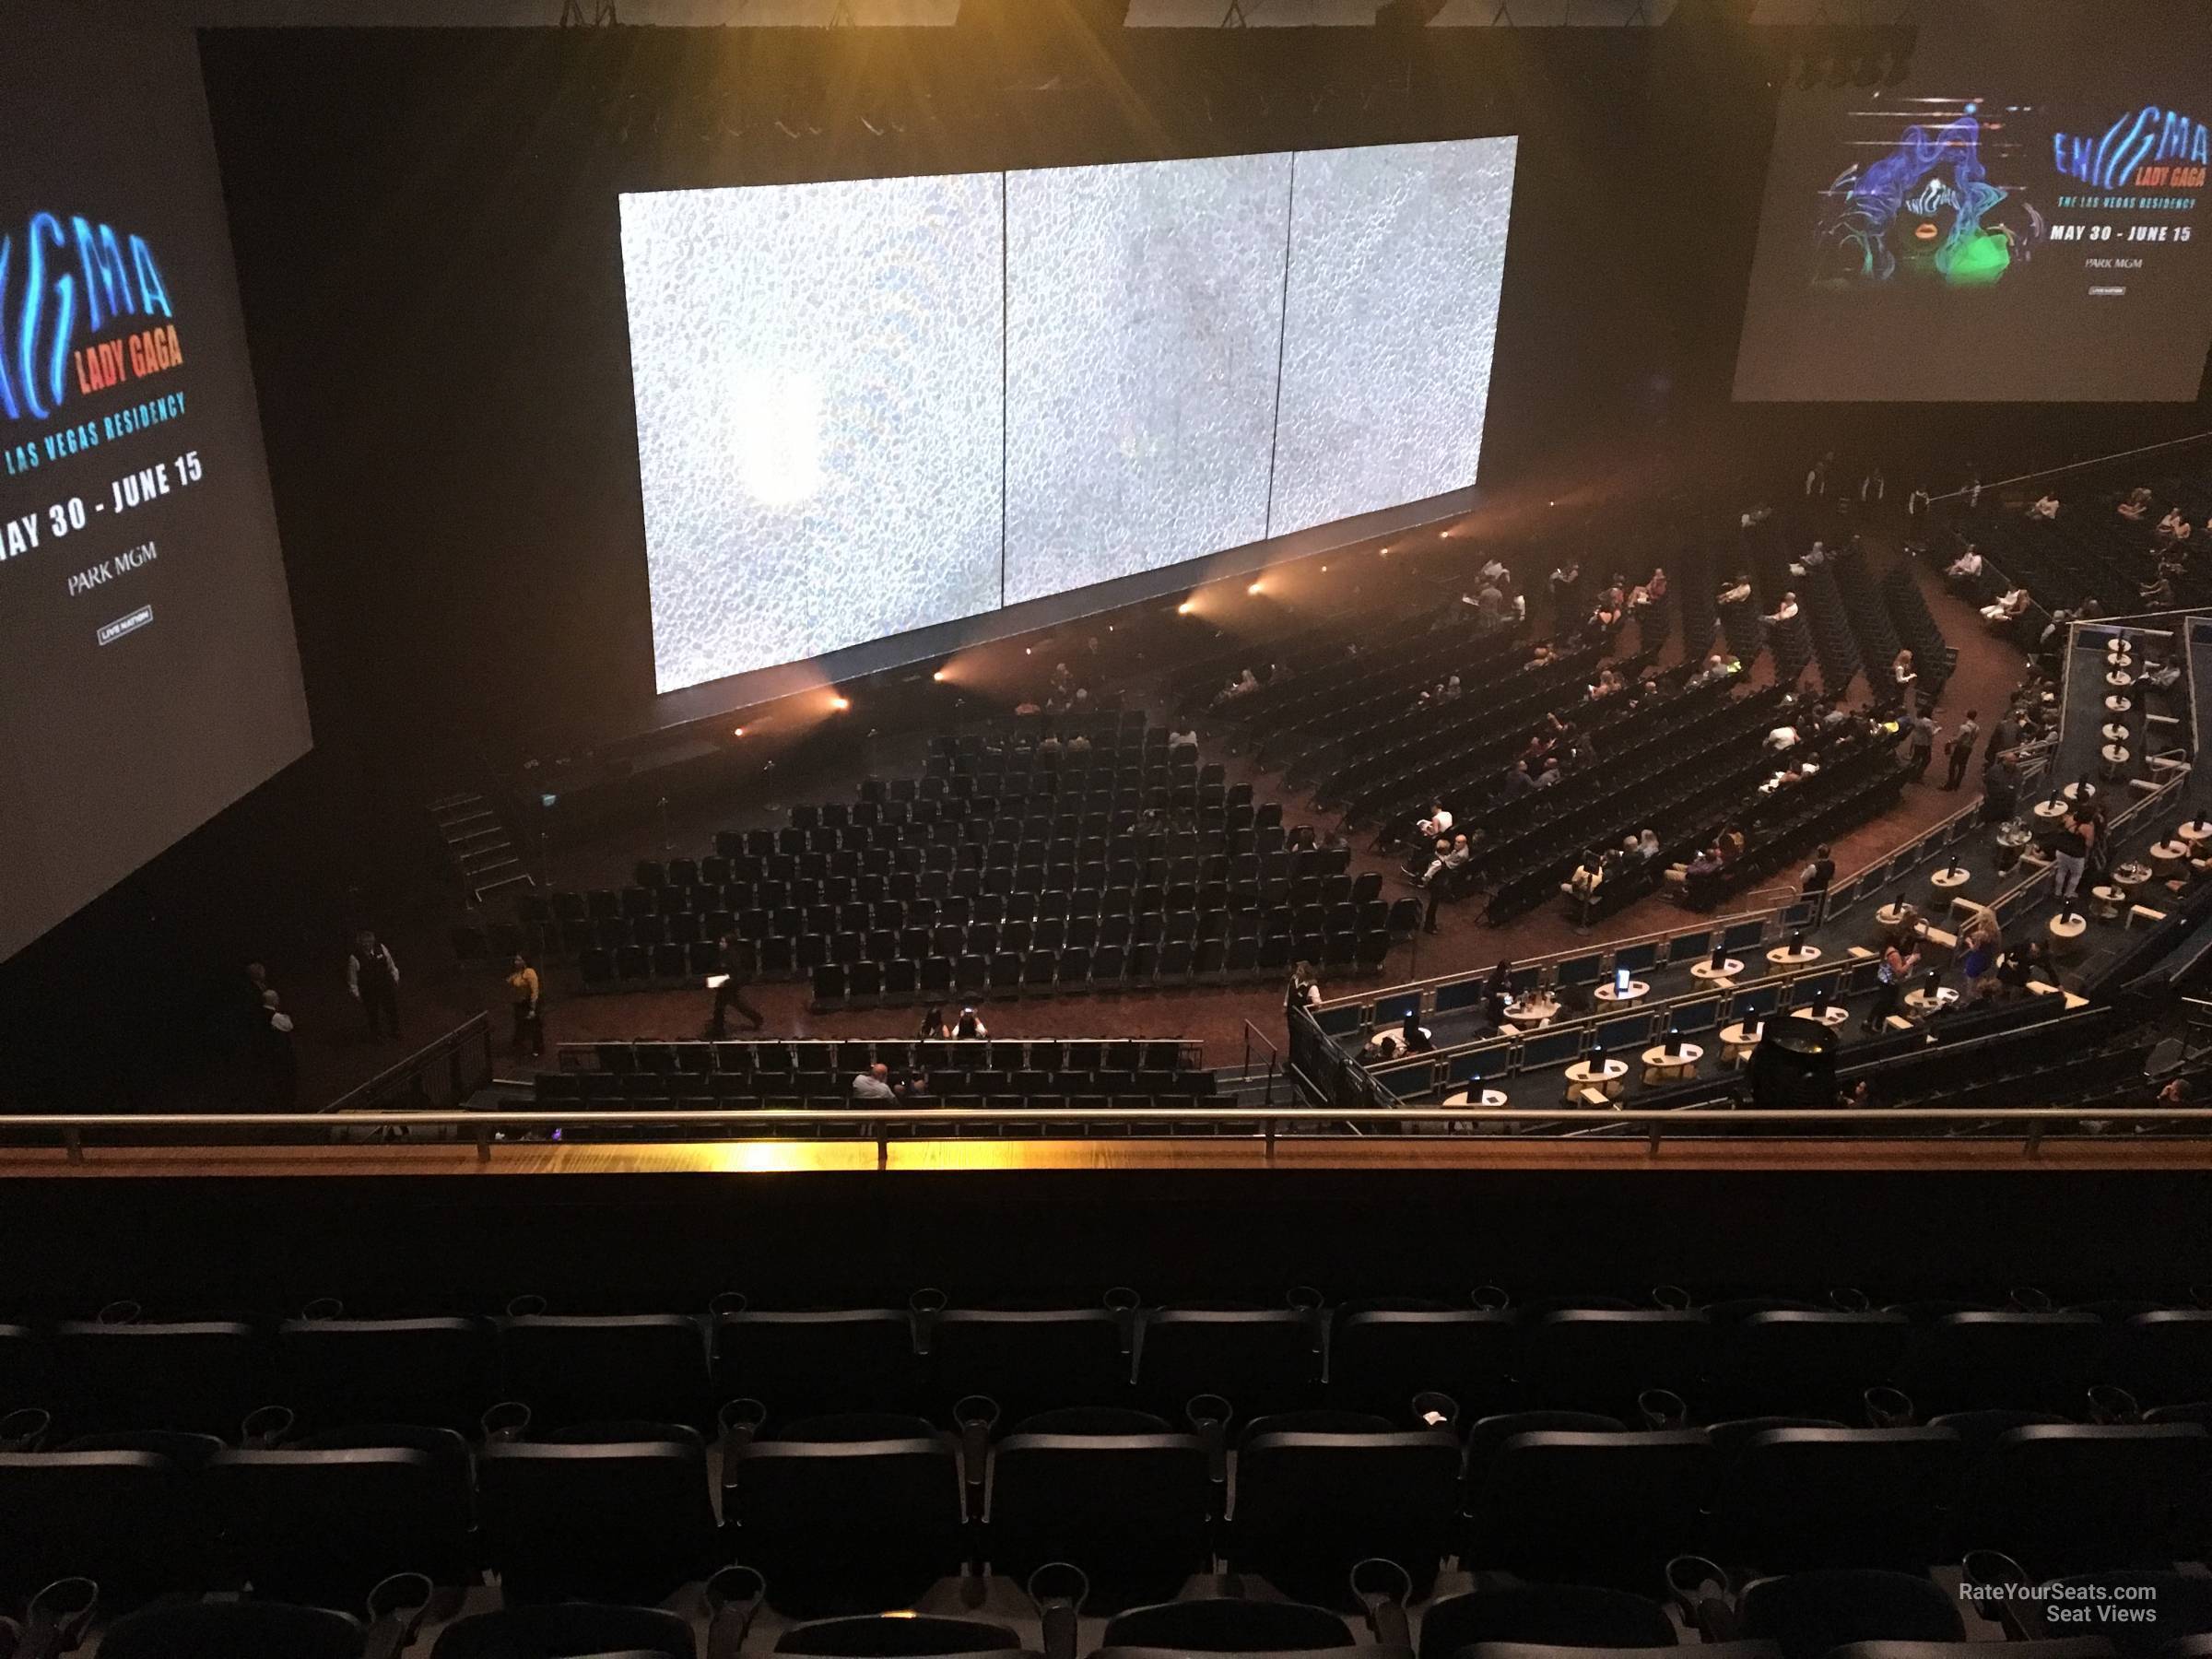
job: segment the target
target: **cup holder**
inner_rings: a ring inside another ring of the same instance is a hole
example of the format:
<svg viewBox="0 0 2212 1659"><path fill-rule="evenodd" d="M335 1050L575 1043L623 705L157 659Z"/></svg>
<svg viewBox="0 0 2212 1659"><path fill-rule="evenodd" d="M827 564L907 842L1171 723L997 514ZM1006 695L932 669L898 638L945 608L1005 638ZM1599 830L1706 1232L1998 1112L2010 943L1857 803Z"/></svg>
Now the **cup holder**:
<svg viewBox="0 0 2212 1659"><path fill-rule="evenodd" d="M547 1312L548 1304L545 1296L535 1294L525 1294L512 1299L507 1305L506 1312L509 1317L518 1319L543 1316Z"/></svg>
<svg viewBox="0 0 2212 1659"><path fill-rule="evenodd" d="M1882 1430L1913 1427L1915 1414L1914 1403L1902 1391L1888 1386L1874 1386L1864 1391L1862 1397L1869 1427Z"/></svg>
<svg viewBox="0 0 2212 1659"><path fill-rule="evenodd" d="M291 1431L296 1420L295 1413L289 1408L279 1406L265 1406L248 1414L241 1424L241 1444L245 1450L266 1451L276 1449Z"/></svg>
<svg viewBox="0 0 2212 1659"><path fill-rule="evenodd" d="M529 1405L517 1401L505 1401L495 1404L484 1413L481 1421L486 1444L512 1443L523 1438L530 1428L532 1414Z"/></svg>
<svg viewBox="0 0 2212 1659"><path fill-rule="evenodd" d="M10 1453L26 1453L37 1451L53 1427L50 1412L35 1407L22 1407L0 1416L0 1451Z"/></svg>
<svg viewBox="0 0 2212 1659"><path fill-rule="evenodd" d="M2100 1384L2089 1387L2087 1394L2091 1420L2100 1426L2125 1426L2139 1423L2142 1416L2140 1405L2130 1392L2117 1385Z"/></svg>
<svg viewBox="0 0 2212 1659"><path fill-rule="evenodd" d="M97 1323L103 1325L124 1325L138 1324L144 1312L141 1304L135 1300L125 1299L110 1302L100 1309L97 1316Z"/></svg>
<svg viewBox="0 0 2212 1659"><path fill-rule="evenodd" d="M322 1322L338 1320L345 1318L345 1305L342 1300L335 1297L321 1297L311 1300L302 1307L301 1318L311 1322Z"/></svg>
<svg viewBox="0 0 2212 1659"><path fill-rule="evenodd" d="M1501 1287L1485 1284L1476 1287L1469 1294L1470 1305L1477 1311L1487 1312L1503 1312L1511 1310L1512 1302L1510 1293Z"/></svg>
<svg viewBox="0 0 2212 1659"><path fill-rule="evenodd" d="M1872 1311L1871 1299L1862 1290L1854 1287L1842 1287L1830 1291L1829 1299L1831 1306L1837 1312L1851 1314L1862 1314Z"/></svg>
<svg viewBox="0 0 2212 1659"><path fill-rule="evenodd" d="M749 1300L743 1292L726 1291L715 1295L709 1303L709 1315L717 1319L741 1314L748 1311Z"/></svg>
<svg viewBox="0 0 2212 1659"><path fill-rule="evenodd" d="M1680 1396L1665 1389L1651 1389L1641 1392L1637 1401L1639 1415L1646 1430L1665 1431L1681 1429L1687 1423L1688 1406Z"/></svg>
<svg viewBox="0 0 2212 1659"><path fill-rule="evenodd" d="M1412 1398L1411 1406L1413 1420L1420 1427L1434 1429L1453 1429L1457 1424L1460 1409L1458 1403L1448 1394L1431 1391L1418 1394Z"/></svg>
<svg viewBox="0 0 2212 1659"><path fill-rule="evenodd" d="M1654 1307L1662 1311L1678 1312L1687 1312L1692 1307L1692 1298L1686 1288L1676 1285L1663 1284L1654 1287L1651 1293L1651 1300Z"/></svg>

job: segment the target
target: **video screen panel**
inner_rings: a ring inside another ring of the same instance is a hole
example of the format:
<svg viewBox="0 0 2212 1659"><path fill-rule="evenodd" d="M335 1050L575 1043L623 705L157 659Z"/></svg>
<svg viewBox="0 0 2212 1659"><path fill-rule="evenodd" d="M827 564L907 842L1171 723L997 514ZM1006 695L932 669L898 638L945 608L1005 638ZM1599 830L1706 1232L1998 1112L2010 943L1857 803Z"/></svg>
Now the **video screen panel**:
<svg viewBox="0 0 2212 1659"><path fill-rule="evenodd" d="M979 613L1000 603L1002 431L1002 176L989 173L623 195L621 229L650 574L657 688L662 692Z"/></svg>
<svg viewBox="0 0 2212 1659"><path fill-rule="evenodd" d="M1021 171L1007 174L1006 600L1017 604L1265 538L1292 159L1277 155Z"/></svg>
<svg viewBox="0 0 2212 1659"><path fill-rule="evenodd" d="M1734 387L1741 401L2174 401L2196 396L2212 334L2212 218L2205 209L2212 104L2202 68L2212 57L2212 23L2202 7L2148 6L2131 0L2092 6L2019 0L2018 6L1936 11L1922 24L1909 77L1899 87L1783 89Z"/></svg>
<svg viewBox="0 0 2212 1659"><path fill-rule="evenodd" d="M1263 563L1277 537L1469 489L1477 477L1517 144L1505 137L1335 152L1265 155L942 177L624 194L620 218L659 691L665 693L934 630L932 649L990 636L990 614L1023 606L1003 628L1039 626L1109 592L1117 605L1171 586L1180 566L1231 550ZM850 674L905 661L889 643L834 665Z"/></svg>
<svg viewBox="0 0 2212 1659"><path fill-rule="evenodd" d="M1301 153L1296 155L1288 300L1270 534L1280 535L1472 484L1477 473L1511 209L1517 141L1510 137Z"/></svg>
<svg viewBox="0 0 2212 1659"><path fill-rule="evenodd" d="M311 733L195 43L190 32L107 6L0 6L0 91L12 137L0 169L0 959L15 952L308 750Z"/></svg>

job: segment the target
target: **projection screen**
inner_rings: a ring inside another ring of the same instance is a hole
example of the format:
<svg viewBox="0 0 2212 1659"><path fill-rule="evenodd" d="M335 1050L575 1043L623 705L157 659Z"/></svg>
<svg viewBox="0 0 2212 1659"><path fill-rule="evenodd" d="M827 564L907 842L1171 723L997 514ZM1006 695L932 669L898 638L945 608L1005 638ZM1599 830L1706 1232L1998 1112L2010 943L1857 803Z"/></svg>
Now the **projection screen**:
<svg viewBox="0 0 2212 1659"><path fill-rule="evenodd" d="M1132 579L1380 510L1432 500L1477 481L1517 146L1509 136L1417 145L935 177L624 194L620 213L658 690L665 693L1019 607L1075 595L1126 604Z"/></svg>

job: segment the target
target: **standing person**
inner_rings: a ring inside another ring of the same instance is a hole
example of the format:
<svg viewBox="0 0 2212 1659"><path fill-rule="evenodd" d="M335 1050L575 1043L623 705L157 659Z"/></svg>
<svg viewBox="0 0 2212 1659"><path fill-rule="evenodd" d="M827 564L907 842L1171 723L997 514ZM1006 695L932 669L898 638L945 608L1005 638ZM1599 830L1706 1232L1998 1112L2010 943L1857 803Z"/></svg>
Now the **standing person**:
<svg viewBox="0 0 2212 1659"><path fill-rule="evenodd" d="M718 1041L726 1035L727 1011L734 1007L747 1018L755 1032L764 1029L765 1017L747 1000L746 991L757 973L758 957L756 946L733 931L723 935L719 943L719 973L723 982L717 986L711 1027L712 1037Z"/></svg>
<svg viewBox="0 0 2212 1659"><path fill-rule="evenodd" d="M1301 959L1295 963L1286 992L1285 1007L1288 1029L1294 1033L1296 1028L1289 1023L1289 1015L1299 1008L1312 1009L1324 999L1310 962Z"/></svg>
<svg viewBox="0 0 2212 1659"><path fill-rule="evenodd" d="M1993 725L1989 742L1984 751L1983 767L1985 777L2000 756L2017 747L2020 739L2020 724L2009 706Z"/></svg>
<svg viewBox="0 0 2212 1659"><path fill-rule="evenodd" d="M272 1110L289 1112L297 1109L299 1072L293 1022L280 1008L278 993L270 988L262 992L257 1035L259 1055L267 1081Z"/></svg>
<svg viewBox="0 0 2212 1659"><path fill-rule="evenodd" d="M2068 813L2053 843L2053 895L2063 902L2071 902L2076 896L2085 867L2089 846L2089 838L2082 819L2073 813Z"/></svg>
<svg viewBox="0 0 2212 1659"><path fill-rule="evenodd" d="M1947 767L1947 780L1943 787L1947 792L1956 792L1960 786L1979 737L1978 712L1970 709L1946 748Z"/></svg>
<svg viewBox="0 0 2212 1659"><path fill-rule="evenodd" d="M506 982L511 991L512 1014L512 1052L519 1056L527 1043L533 1057L543 1059L545 1052L540 977L523 953L512 955Z"/></svg>
<svg viewBox="0 0 2212 1659"><path fill-rule="evenodd" d="M371 1041L380 1036L380 1027L389 1025L389 1034L395 1039L401 1034L396 992L400 977L390 947L380 941L372 929L364 929L356 934L347 965L347 989L363 1010Z"/></svg>
<svg viewBox="0 0 2212 1659"><path fill-rule="evenodd" d="M1878 985L1863 1029L1867 1035L1878 1034L1897 1006L1904 986L1918 964L1920 952L1917 939L1910 935L1893 935L1886 944L1878 974Z"/></svg>
<svg viewBox="0 0 2212 1659"><path fill-rule="evenodd" d="M1907 771L1909 778L1914 782L1923 782L1932 759L1937 730L1936 724L1924 711L1918 711L1910 717L1907 742Z"/></svg>
<svg viewBox="0 0 2212 1659"><path fill-rule="evenodd" d="M1827 896L1834 878L1836 866L1830 845L1821 844L1801 875L1800 897L1814 901L1816 920L1824 915Z"/></svg>

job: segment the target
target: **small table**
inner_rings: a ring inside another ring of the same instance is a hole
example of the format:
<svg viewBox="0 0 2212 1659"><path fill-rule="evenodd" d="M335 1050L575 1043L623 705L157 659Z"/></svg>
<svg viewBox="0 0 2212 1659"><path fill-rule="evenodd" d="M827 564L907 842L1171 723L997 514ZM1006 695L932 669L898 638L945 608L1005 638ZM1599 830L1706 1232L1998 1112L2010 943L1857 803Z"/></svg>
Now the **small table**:
<svg viewBox="0 0 2212 1659"><path fill-rule="evenodd" d="M1559 1006L1555 999L1528 996L1508 1002L1508 1016L1515 1024L1539 1026L1547 1024L1559 1014Z"/></svg>
<svg viewBox="0 0 2212 1659"><path fill-rule="evenodd" d="M1926 1015L1955 1004L1960 993L1954 987L1939 986L1932 993L1924 988L1908 993L1903 1000L1907 1007L1918 1014Z"/></svg>
<svg viewBox="0 0 2212 1659"><path fill-rule="evenodd" d="M1440 1103L1442 1107L1471 1107L1502 1109L1510 1103L1504 1091L1486 1088L1477 1091L1463 1088L1445 1096Z"/></svg>
<svg viewBox="0 0 2212 1659"><path fill-rule="evenodd" d="M2193 847L2198 843L2212 838L2212 822L2199 820L2181 824L2175 832L2178 840Z"/></svg>
<svg viewBox="0 0 2212 1659"><path fill-rule="evenodd" d="M1936 870L1931 877L1932 885L1940 889L1952 889L1967 884L1971 878L1971 872L1962 865L1947 865Z"/></svg>
<svg viewBox="0 0 2212 1659"><path fill-rule="evenodd" d="M1767 954L1767 959L1772 964L1784 967L1807 965L1819 959L1822 954L1819 948L1809 945L1799 947L1781 947L1771 949Z"/></svg>
<svg viewBox="0 0 2212 1659"><path fill-rule="evenodd" d="M2070 809L2066 801L2045 800L2037 804L2033 810L2038 819L2055 820L2064 818Z"/></svg>
<svg viewBox="0 0 2212 1659"><path fill-rule="evenodd" d="M2053 939L2068 945L2079 939L2086 931L2088 924L2087 916L2077 913L2069 918L2063 914L2053 916L2049 924L2049 931Z"/></svg>
<svg viewBox="0 0 2212 1659"><path fill-rule="evenodd" d="M1593 1065L1589 1061L1578 1061L1565 1067L1564 1077L1571 1088L1597 1088L1609 1098L1618 1098L1623 1091L1623 1082L1628 1071L1627 1062L1607 1057Z"/></svg>
<svg viewBox="0 0 2212 1659"><path fill-rule="evenodd" d="M2124 695L2112 694L2107 696L2104 700L2104 706L2107 712L2115 714L2124 714L2132 710L2132 700Z"/></svg>
<svg viewBox="0 0 2212 1659"><path fill-rule="evenodd" d="M1720 1033L1724 1062L1732 1065L1740 1065L1759 1043L1763 1031L1763 1022L1744 1023L1739 1021L1724 1028Z"/></svg>
<svg viewBox="0 0 2212 1659"><path fill-rule="evenodd" d="M2097 792L2095 784L2086 784L2078 780L2064 786L2061 793L2066 801L2073 802L2093 797Z"/></svg>
<svg viewBox="0 0 2212 1659"><path fill-rule="evenodd" d="M2024 825L2016 820L2009 820L1996 830L1994 838L2001 847L2017 851L2032 844L2035 836Z"/></svg>
<svg viewBox="0 0 2212 1659"><path fill-rule="evenodd" d="M2123 908L2129 900L2129 896L2124 888L2111 884L2099 884L2091 888L2092 896L2098 902L2098 913L2101 919L2115 920L2119 918Z"/></svg>
<svg viewBox="0 0 2212 1659"><path fill-rule="evenodd" d="M2118 722L2112 722L2105 724L2101 729L2101 735L2109 743L2124 743L2130 735L2130 730L2125 724Z"/></svg>
<svg viewBox="0 0 2212 1659"><path fill-rule="evenodd" d="M2123 669L2113 669L2105 676L2106 684L2116 688L2124 689L2133 685L2133 677Z"/></svg>
<svg viewBox="0 0 2212 1659"><path fill-rule="evenodd" d="M1693 1075L1697 1065L1704 1055L1700 1045L1687 1042L1672 1053L1664 1045L1653 1047L1643 1052L1644 1081L1650 1083L1684 1079Z"/></svg>
<svg viewBox="0 0 2212 1659"><path fill-rule="evenodd" d="M2130 860L2113 868L2110 873L2112 882L2124 889L2128 889L2148 881L2154 874L2148 865L2139 861Z"/></svg>
<svg viewBox="0 0 2212 1659"><path fill-rule="evenodd" d="M1850 1017L1848 1008L1838 1003L1830 1003L1827 1007L1818 1012L1809 1006L1794 1009L1791 1017L1824 1025L1832 1029L1846 1023Z"/></svg>
<svg viewBox="0 0 2212 1659"><path fill-rule="evenodd" d="M1692 965L1690 971L1693 977L1705 981L1724 982L1742 972L1745 965L1739 959L1726 958L1721 966L1715 967L1709 959Z"/></svg>
<svg viewBox="0 0 2212 1659"><path fill-rule="evenodd" d="M2177 841L2155 844L2148 850L2154 877L2168 878L2179 876L2183 872L2190 851L2187 843Z"/></svg>
<svg viewBox="0 0 2212 1659"><path fill-rule="evenodd" d="M1880 907L1875 913L1875 919L1878 926L1886 929L1898 927L1905 922L1907 913L1906 907L1893 901Z"/></svg>
<svg viewBox="0 0 2212 1659"><path fill-rule="evenodd" d="M1598 986L1594 994L1596 1000L1611 1003L1631 1002L1649 994L1651 988L1648 982L1631 980L1624 989L1611 982Z"/></svg>
<svg viewBox="0 0 2212 1659"><path fill-rule="evenodd" d="M2115 742L2106 744L2100 752L2105 764L2107 780L2116 779L2129 761L2131 753L2128 747L2122 744Z"/></svg>

